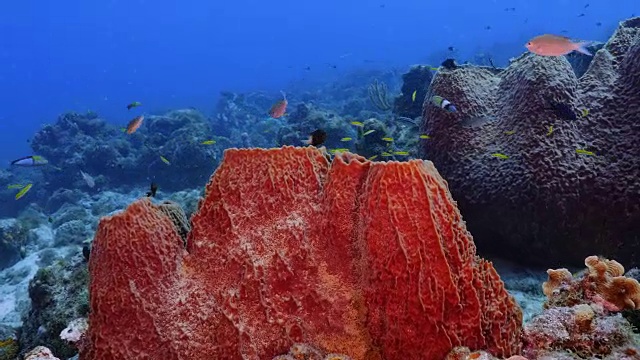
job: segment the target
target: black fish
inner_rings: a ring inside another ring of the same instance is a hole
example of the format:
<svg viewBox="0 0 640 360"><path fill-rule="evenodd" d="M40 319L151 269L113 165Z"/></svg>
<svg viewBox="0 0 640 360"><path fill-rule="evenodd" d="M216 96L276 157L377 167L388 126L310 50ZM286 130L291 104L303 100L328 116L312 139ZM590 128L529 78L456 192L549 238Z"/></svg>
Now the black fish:
<svg viewBox="0 0 640 360"><path fill-rule="evenodd" d="M150 191L145 195L148 197L155 197L157 192L158 186L155 182L152 182L150 186Z"/></svg>
<svg viewBox="0 0 640 360"><path fill-rule="evenodd" d="M549 106L545 108L553 111L556 116L562 119L567 120L576 120L577 116L573 110L568 104L561 102L554 101L553 99L547 97L546 100Z"/></svg>
<svg viewBox="0 0 640 360"><path fill-rule="evenodd" d="M90 245L86 244L85 244L82 249L82 251L83 257L85 261L89 261L91 248L90 249Z"/></svg>
<svg viewBox="0 0 640 360"><path fill-rule="evenodd" d="M452 46L449 46L448 49L449 51L453 51L456 49Z"/></svg>
<svg viewBox="0 0 640 360"><path fill-rule="evenodd" d="M311 133L309 141L309 144L316 147L321 145L325 142L327 137L327 133L323 130L321 129L317 129Z"/></svg>
<svg viewBox="0 0 640 360"><path fill-rule="evenodd" d="M441 66L445 68L450 70L454 70L458 68L458 65L456 64L454 59L450 58L442 62Z"/></svg>

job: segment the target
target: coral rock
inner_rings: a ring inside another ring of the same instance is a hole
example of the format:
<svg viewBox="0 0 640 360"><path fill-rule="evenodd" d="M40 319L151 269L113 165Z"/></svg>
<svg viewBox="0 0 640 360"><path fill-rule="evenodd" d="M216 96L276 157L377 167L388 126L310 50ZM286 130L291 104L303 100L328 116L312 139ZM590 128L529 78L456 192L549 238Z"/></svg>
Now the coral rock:
<svg viewBox="0 0 640 360"><path fill-rule="evenodd" d="M61 360L53 355L52 352L47 348L42 346L38 346L26 354L25 355L24 359L27 360Z"/></svg>
<svg viewBox="0 0 640 360"><path fill-rule="evenodd" d="M543 284L543 291L548 300L546 306L571 306L583 303L591 303L599 305L608 311L616 312L626 309L635 310L640 309L640 283L635 279L623 276L625 268L615 260L602 259L595 256L588 256L585 261L588 271L578 278L574 278L567 269L548 270L549 280Z"/></svg>
<svg viewBox="0 0 640 360"><path fill-rule="evenodd" d="M475 256L475 247L445 183L431 163L418 160L402 163L374 163L350 154L338 155L330 165L322 152L314 148L286 147L279 149L226 150L223 162L211 179L192 221L186 248L171 219L147 198L133 203L124 212L101 220L94 242L89 265L91 274L89 346L82 351L83 359L267 359L287 352L293 343L312 343L324 352L344 354L354 359L441 359L456 345L485 349L500 357L519 353L522 314L490 263Z"/></svg>
<svg viewBox="0 0 640 360"><path fill-rule="evenodd" d="M593 312L588 305L578 305L571 307L556 307L548 309L525 325L525 348L522 354L530 359L573 359L569 355L574 354L582 358L624 359L623 354L638 350L630 325L620 314L595 316ZM588 320L588 326L585 326L585 320Z"/></svg>
<svg viewBox="0 0 640 360"><path fill-rule="evenodd" d="M640 254L640 181L640 120L640 17L623 22L608 42L596 53L585 74L577 79L566 57L544 57L528 53L514 60L505 71L495 73L481 67L465 66L453 70L441 69L434 78L424 104L423 131L433 137L423 145L423 154L432 161L446 180L480 249L517 259L521 262L546 266L559 263L577 265L589 254L596 253L625 262L637 259ZM587 109L589 115L573 120L563 119L549 109L549 100L564 104L576 115ZM458 112L450 113L428 103L431 95L440 95L456 105ZM576 149L586 149L595 152L595 157L579 154ZM507 160L492 158L493 152L510 156ZM550 125L555 130L547 136Z"/></svg>

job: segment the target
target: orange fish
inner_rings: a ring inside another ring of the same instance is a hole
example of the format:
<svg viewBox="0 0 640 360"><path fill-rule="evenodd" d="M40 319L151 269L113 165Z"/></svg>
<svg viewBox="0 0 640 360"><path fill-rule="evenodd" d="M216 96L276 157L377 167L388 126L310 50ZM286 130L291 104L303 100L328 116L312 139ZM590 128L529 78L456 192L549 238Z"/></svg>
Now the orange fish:
<svg viewBox="0 0 640 360"><path fill-rule="evenodd" d="M593 56L586 48L590 43L589 41L574 42L568 37L553 35L549 34L545 34L536 37L529 41L525 46L529 51L538 55L547 56L559 56L566 55L574 51L576 51L586 55Z"/></svg>
<svg viewBox="0 0 640 360"><path fill-rule="evenodd" d="M269 115L273 118L279 118L283 116L285 114L288 103L285 93L281 91L282 95L283 95L283 99L275 103L271 108L269 112Z"/></svg>
<svg viewBox="0 0 640 360"><path fill-rule="evenodd" d="M127 134L131 134L135 132L141 125L143 120L144 120L144 116L140 115L131 120L127 126L126 131Z"/></svg>

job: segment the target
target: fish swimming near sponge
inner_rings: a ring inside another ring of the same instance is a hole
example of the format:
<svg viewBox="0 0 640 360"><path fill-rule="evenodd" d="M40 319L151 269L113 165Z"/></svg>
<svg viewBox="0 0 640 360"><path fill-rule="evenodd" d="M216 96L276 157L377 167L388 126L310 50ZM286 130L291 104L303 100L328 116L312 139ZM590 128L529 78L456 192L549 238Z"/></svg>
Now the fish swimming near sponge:
<svg viewBox="0 0 640 360"><path fill-rule="evenodd" d="M435 95L431 99L432 104L445 110L449 112L456 112L457 110L455 106L448 100L440 96Z"/></svg>

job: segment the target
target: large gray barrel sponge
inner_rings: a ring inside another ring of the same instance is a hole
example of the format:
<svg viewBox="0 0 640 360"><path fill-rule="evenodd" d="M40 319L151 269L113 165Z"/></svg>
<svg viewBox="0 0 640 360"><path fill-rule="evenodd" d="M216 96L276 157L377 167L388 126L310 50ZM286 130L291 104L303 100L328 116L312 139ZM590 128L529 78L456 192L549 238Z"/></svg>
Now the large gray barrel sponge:
<svg viewBox="0 0 640 360"><path fill-rule="evenodd" d="M640 17L623 21L603 48L596 53L586 73L577 79L566 57L545 57L527 53L514 60L503 72L465 65L453 70L441 69L434 79L424 104L422 130L432 137L423 142L422 154L434 162L438 170L447 181L480 251L506 256L522 263L545 265L580 264L587 255L597 253L630 265L637 263L640 255ZM432 105L429 100L432 95L442 96L456 105L458 112L450 113ZM551 109L550 103L563 103L577 115L571 120ZM578 149L593 151L594 156L577 153ZM493 153L508 155L508 159L494 158Z"/></svg>

